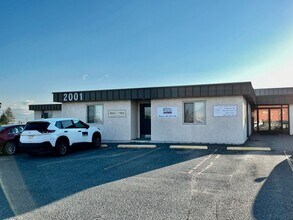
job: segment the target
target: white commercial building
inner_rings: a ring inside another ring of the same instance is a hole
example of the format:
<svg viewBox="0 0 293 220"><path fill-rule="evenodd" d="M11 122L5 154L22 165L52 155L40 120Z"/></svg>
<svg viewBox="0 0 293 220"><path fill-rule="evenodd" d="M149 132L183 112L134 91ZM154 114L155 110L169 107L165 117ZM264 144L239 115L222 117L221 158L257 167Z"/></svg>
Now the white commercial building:
<svg viewBox="0 0 293 220"><path fill-rule="evenodd" d="M293 88L254 90L250 81L242 83L236 83L201 85L124 89L87 91L61 92L53 93L53 100L63 104L39 105L30 105L30 110L35 110L35 119L50 117L75 117L101 128L104 141L128 142L134 140L148 140L152 142L160 142L169 143L173 142L196 143L237 144L243 144L253 132L262 132L293 133L289 119L293 119Z"/></svg>

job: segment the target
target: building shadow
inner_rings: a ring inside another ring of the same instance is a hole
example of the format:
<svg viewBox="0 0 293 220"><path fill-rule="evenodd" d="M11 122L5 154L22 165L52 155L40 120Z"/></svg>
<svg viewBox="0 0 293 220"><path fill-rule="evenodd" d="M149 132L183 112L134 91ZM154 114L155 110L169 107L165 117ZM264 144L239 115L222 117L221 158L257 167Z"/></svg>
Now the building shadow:
<svg viewBox="0 0 293 220"><path fill-rule="evenodd" d="M1 157L5 162L0 168L0 200L1 204L0 211L0 219L12 217L29 212L77 193L93 187L127 178L166 167L196 159L210 154L213 150L194 151L190 150L172 150L165 147L154 149L120 149L113 147L105 149L88 149L78 152L74 152L64 157L54 157L49 154L42 155L38 157L32 157L22 154L7 158Z"/></svg>
<svg viewBox="0 0 293 220"><path fill-rule="evenodd" d="M265 181L255 200L253 207L253 214L256 219L293 219L293 178L292 171L288 165L286 160L278 164L272 171L268 177L259 178L254 181L259 182Z"/></svg>

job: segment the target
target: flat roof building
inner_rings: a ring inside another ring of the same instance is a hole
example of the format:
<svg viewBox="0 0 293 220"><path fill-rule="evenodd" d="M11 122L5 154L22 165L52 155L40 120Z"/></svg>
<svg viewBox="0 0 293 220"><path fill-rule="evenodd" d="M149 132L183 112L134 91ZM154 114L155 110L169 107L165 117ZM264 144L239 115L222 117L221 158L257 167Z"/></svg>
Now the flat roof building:
<svg viewBox="0 0 293 220"><path fill-rule="evenodd" d="M53 92L53 101L63 104L35 105L30 105L29 109L34 111L34 119L53 117L72 117L79 118L87 123L96 125L101 128L103 139L107 141L129 141L139 139L149 140L153 142L180 142L230 144L243 144L253 132L282 133L293 134L290 124L293 117L293 88L253 89L251 82L235 83L158 87L102 90L59 92Z"/></svg>

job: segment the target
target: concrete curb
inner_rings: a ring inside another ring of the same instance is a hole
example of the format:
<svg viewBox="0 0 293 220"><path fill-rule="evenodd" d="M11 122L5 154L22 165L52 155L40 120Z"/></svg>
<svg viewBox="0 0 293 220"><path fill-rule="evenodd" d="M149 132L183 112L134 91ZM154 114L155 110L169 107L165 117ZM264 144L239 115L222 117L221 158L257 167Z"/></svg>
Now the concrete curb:
<svg viewBox="0 0 293 220"><path fill-rule="evenodd" d="M228 145L227 150L242 151L271 151L271 148L269 147L249 147L243 146L237 147L229 146Z"/></svg>
<svg viewBox="0 0 293 220"><path fill-rule="evenodd" d="M187 149L200 150L207 150L208 148L207 146L203 146L187 145L170 145L170 147L168 148L173 149L185 149L189 150Z"/></svg>
<svg viewBox="0 0 293 220"><path fill-rule="evenodd" d="M121 144L116 147L118 148L138 148L136 149L145 148L149 149L152 148L157 148L157 146L155 145L146 145L132 144L127 145L129 144Z"/></svg>

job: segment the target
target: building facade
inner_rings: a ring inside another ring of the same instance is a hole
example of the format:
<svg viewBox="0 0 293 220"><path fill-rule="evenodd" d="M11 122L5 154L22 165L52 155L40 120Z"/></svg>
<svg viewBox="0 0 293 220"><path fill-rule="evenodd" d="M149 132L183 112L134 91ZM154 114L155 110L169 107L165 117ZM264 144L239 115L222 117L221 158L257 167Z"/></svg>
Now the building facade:
<svg viewBox="0 0 293 220"><path fill-rule="evenodd" d="M241 83L235 83L163 87L85 91L59 92L53 93L53 101L63 104L41 105L29 105L30 110L34 110L35 119L50 117L75 117L100 128L102 132L103 141L128 142L134 140L148 140L154 142L169 142L233 144L243 144L253 132L272 132L293 134L290 124L293 114L293 89L289 88L254 90L250 81Z"/></svg>

